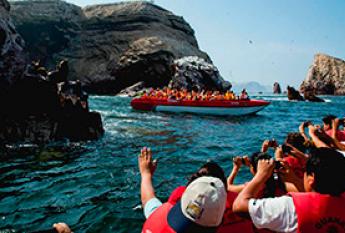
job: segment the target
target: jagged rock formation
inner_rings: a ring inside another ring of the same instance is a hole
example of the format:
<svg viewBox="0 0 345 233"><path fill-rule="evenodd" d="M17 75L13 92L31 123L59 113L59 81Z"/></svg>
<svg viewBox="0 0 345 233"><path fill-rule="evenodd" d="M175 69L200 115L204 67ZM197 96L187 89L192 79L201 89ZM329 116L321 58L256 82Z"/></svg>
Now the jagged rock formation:
<svg viewBox="0 0 345 233"><path fill-rule="evenodd" d="M23 77L11 86L0 106L4 111L0 116L0 140L1 144L22 142L31 143L47 143L53 141L61 140L66 138L73 141L96 139L100 137L104 131L100 114L96 112L90 112L88 108L88 96L82 89L80 82L70 82L72 81L59 82L67 79L66 64L61 62L58 70L50 72L46 72L47 76L42 75L45 70L34 63L24 72Z"/></svg>
<svg viewBox="0 0 345 233"><path fill-rule="evenodd" d="M275 82L273 86L273 93L276 94L281 94L281 88L279 83L277 82Z"/></svg>
<svg viewBox="0 0 345 233"><path fill-rule="evenodd" d="M68 71L68 66L66 62L61 63L56 71L48 72L42 67L38 63L34 63L30 66L26 66L26 58L23 51L24 45L24 41L17 32L13 24L9 15L10 5L6 0L0 0L0 145L22 142L29 143L45 143L66 138L73 141L95 139L99 138L103 133L102 123L100 114L95 112L89 112L87 99L87 95L83 92L80 83L66 82Z"/></svg>
<svg viewBox="0 0 345 233"><path fill-rule="evenodd" d="M300 95L299 91L298 91L293 87L287 86L287 91L288 99L291 101L304 101L304 98Z"/></svg>
<svg viewBox="0 0 345 233"><path fill-rule="evenodd" d="M316 94L341 95L345 95L345 61L340 59L323 54L316 54L313 63L309 69L308 74L306 78L303 82L300 87L300 92L311 91Z"/></svg>
<svg viewBox="0 0 345 233"><path fill-rule="evenodd" d="M316 96L313 92L314 91L306 91L302 94L304 95L304 99L311 102L326 102L321 98Z"/></svg>
<svg viewBox="0 0 345 233"><path fill-rule="evenodd" d="M17 32L9 16L10 4L5 0L0 0L0 99L3 99L3 95L7 92L10 85L16 81L21 75L25 68L25 57L23 53L24 42L20 35Z"/></svg>
<svg viewBox="0 0 345 233"><path fill-rule="evenodd" d="M39 59L49 66L55 64L56 60L63 58L69 60L71 79L80 79L82 83L91 93L104 94L115 94L128 87L142 81L145 86L159 86L166 85L172 78L172 63L174 59L186 56L197 56L211 62L207 54L199 50L197 42L194 36L194 31L184 19L162 8L147 2L130 2L102 5L98 5L82 8L57 0L46 0L42 1L20 1L11 3L13 8L12 15L19 31L23 36L30 49L29 53L32 59Z"/></svg>
<svg viewBox="0 0 345 233"><path fill-rule="evenodd" d="M223 79L220 75L218 69L213 65L207 62L203 59L195 56L191 56L185 57L175 60L173 64L174 75L169 85L170 86L175 89L184 88L190 91L195 88L199 90L215 90L226 91L231 88L231 84Z"/></svg>

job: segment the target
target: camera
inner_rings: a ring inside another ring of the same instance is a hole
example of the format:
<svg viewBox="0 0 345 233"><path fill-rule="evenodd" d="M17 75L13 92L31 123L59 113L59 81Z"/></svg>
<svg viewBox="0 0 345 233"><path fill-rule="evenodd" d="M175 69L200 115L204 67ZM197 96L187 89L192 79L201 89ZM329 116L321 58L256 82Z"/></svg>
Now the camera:
<svg viewBox="0 0 345 233"><path fill-rule="evenodd" d="M268 144L269 147L277 147L278 145L277 141L275 139L271 139Z"/></svg>
<svg viewBox="0 0 345 233"><path fill-rule="evenodd" d="M283 167L280 161L274 161L275 165L275 169L278 170Z"/></svg>
<svg viewBox="0 0 345 233"><path fill-rule="evenodd" d="M345 126L345 118L341 118L343 119L339 119L339 124L343 126Z"/></svg>
<svg viewBox="0 0 345 233"><path fill-rule="evenodd" d="M282 150L284 154L289 153L291 152L292 148L289 146L285 144L282 145Z"/></svg>
<svg viewBox="0 0 345 233"><path fill-rule="evenodd" d="M311 121L308 121L304 122L304 127L308 127L313 124L312 123Z"/></svg>

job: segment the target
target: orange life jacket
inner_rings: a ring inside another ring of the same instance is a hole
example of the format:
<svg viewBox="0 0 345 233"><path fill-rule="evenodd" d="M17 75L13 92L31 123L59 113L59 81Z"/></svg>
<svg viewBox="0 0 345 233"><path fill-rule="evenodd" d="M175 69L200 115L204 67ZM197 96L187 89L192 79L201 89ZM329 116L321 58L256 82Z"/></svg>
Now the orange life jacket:
<svg viewBox="0 0 345 233"><path fill-rule="evenodd" d="M170 210L174 205L168 202L166 202L155 210L149 217L145 222L142 229L142 233L175 233L175 231L169 226L167 218Z"/></svg>
<svg viewBox="0 0 345 233"><path fill-rule="evenodd" d="M298 233L307 233L311 232L316 233L345 233L345 195L337 197L329 195L316 193L317 192L307 193L289 193L293 200L297 216L298 224Z"/></svg>

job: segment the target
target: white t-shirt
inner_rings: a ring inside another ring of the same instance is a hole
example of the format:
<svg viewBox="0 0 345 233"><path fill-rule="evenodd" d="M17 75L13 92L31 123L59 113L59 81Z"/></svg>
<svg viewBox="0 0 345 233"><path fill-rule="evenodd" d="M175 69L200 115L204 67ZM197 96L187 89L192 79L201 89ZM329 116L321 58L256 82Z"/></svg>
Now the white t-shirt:
<svg viewBox="0 0 345 233"><path fill-rule="evenodd" d="M258 229L262 228L266 228L278 232L282 232L293 233L297 232L297 217L292 197L288 196L284 196L275 198L253 199L249 199L249 213L254 224Z"/></svg>

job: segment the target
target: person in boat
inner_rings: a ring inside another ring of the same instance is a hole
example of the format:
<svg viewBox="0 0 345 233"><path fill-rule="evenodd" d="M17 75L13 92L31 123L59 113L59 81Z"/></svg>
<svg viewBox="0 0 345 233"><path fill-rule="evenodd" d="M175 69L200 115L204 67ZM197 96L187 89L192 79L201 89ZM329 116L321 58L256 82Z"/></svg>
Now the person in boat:
<svg viewBox="0 0 345 233"><path fill-rule="evenodd" d="M192 89L191 94L191 99L192 101L196 101L202 98L200 98L200 93L198 87L194 86Z"/></svg>
<svg viewBox="0 0 345 233"><path fill-rule="evenodd" d="M240 99L243 100L249 100L249 96L246 90L247 89L243 89L241 93Z"/></svg>
<svg viewBox="0 0 345 233"><path fill-rule="evenodd" d="M198 177L188 185L186 189L183 193L181 199L176 203L167 202L163 204L155 195L155 191L152 182L152 177L158 164L152 160L152 155L151 150L147 148L143 148L138 158L139 169L141 176L141 199L146 220L143 226L142 232L160 233L179 232L191 233L198 232L212 233L216 231L217 227L221 224L226 204L226 183L217 177L209 176Z"/></svg>
<svg viewBox="0 0 345 233"><path fill-rule="evenodd" d="M287 136L283 145L275 147L275 159L278 160L283 161L288 164L293 171L299 179L298 180L294 180L293 184L298 187L298 191L303 191L302 181L306 163L308 156L306 153L308 147L310 143L305 139L301 133L297 132L290 132Z"/></svg>
<svg viewBox="0 0 345 233"><path fill-rule="evenodd" d="M233 92L228 90L224 95L224 99L229 101L234 100L235 100L236 97L235 96Z"/></svg>
<svg viewBox="0 0 345 233"><path fill-rule="evenodd" d="M338 123L335 129L333 126L337 118L336 116L332 115L327 115L322 119L323 123L323 129L326 133L328 135L331 137L336 138L338 141L343 142L345 141L345 130L339 130L339 126L341 125L344 126L344 119L338 119L337 121Z"/></svg>
<svg viewBox="0 0 345 233"><path fill-rule="evenodd" d="M304 188L306 192L300 193L290 193L284 196L275 198L256 198L258 192L265 183L271 176L274 170L275 165L273 159L259 161L256 175L254 177L239 194L235 200L233 206L233 211L238 214L249 217L257 228L266 228L277 232L302 233L314 233L345 232L344 226L345 218L345 184L344 180L345 176L345 158L342 154L331 148L317 148L312 151L306 165L306 170L304 174Z"/></svg>
<svg viewBox="0 0 345 233"><path fill-rule="evenodd" d="M266 160L272 158L269 154L261 152L257 152L252 154L251 158L245 157L235 157L233 160L233 168L227 180L228 191L232 192L239 193L244 189L247 183L241 184L234 184L235 179L240 169L243 165L248 166L250 171L254 177L257 172L257 165L260 160ZM296 187L285 183L278 169L277 169L275 173L268 179L265 185L260 191L259 196L262 197L273 197L285 195L289 191L296 191Z"/></svg>
<svg viewBox="0 0 345 233"><path fill-rule="evenodd" d="M333 138L326 133L320 126L309 124L308 127L310 139L309 139L311 146L316 148L325 147L333 148L342 151L344 150L342 143L341 143L335 138ZM304 133L304 137L309 138L305 135Z"/></svg>

